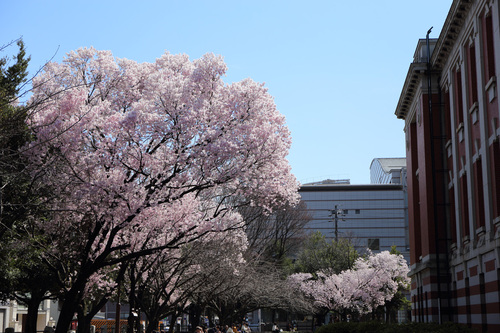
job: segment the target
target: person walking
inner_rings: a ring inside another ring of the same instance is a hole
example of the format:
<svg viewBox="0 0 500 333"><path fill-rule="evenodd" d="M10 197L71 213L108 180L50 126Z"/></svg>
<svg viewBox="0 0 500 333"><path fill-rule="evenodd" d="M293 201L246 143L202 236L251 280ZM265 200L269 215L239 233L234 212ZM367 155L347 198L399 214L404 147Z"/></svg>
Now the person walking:
<svg viewBox="0 0 500 333"><path fill-rule="evenodd" d="M251 333L251 329L247 322L244 322L242 325L242 330L241 328L242 333Z"/></svg>

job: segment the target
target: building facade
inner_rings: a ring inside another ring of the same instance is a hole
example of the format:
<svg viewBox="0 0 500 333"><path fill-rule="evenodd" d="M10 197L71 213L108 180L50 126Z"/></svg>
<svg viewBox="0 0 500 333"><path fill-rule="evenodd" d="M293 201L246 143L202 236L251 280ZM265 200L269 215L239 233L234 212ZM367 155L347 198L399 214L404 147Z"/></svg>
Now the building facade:
<svg viewBox="0 0 500 333"><path fill-rule="evenodd" d="M15 301L6 301L4 302L0 302L0 332L5 332L8 327L15 332L24 332L25 328L28 310L27 307ZM57 320L59 313L57 301L47 300L43 300L38 308L37 327L37 331L39 332L43 331L46 326L54 326Z"/></svg>
<svg viewBox="0 0 500 333"><path fill-rule="evenodd" d="M412 292L412 316L415 321L432 322L456 321L484 331L500 332L500 153L499 138L500 132L497 76L499 71L500 43L499 0L454 0L438 39L425 38L418 41L413 62L410 66L395 113L397 117L405 121L408 199L410 237Z"/></svg>
<svg viewBox="0 0 500 333"><path fill-rule="evenodd" d="M299 191L301 198L306 204L308 211L312 214L312 219L305 227L309 233L320 231L327 239L344 238L350 238L357 250L362 251L368 248L375 252L390 250L394 244L409 262L409 248L405 193L401 184L381 184L351 185L344 180L339 183L331 181L302 185Z"/></svg>

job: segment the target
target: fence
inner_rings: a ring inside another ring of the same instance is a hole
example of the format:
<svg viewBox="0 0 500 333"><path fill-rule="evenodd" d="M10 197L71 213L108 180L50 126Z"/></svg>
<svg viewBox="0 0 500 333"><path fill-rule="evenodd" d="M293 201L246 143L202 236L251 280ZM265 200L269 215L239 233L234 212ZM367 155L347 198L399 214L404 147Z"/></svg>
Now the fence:
<svg viewBox="0 0 500 333"><path fill-rule="evenodd" d="M115 327L116 321L114 320L99 319L97 320L91 320L91 325L95 327L95 333L116 333ZM128 320L120 320L120 333L125 333L127 332Z"/></svg>

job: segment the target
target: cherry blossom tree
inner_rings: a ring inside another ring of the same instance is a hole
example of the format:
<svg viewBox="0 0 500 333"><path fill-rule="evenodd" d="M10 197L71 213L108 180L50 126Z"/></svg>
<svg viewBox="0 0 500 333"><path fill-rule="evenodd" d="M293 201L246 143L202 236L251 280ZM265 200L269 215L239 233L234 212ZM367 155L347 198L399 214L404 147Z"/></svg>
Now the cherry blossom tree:
<svg viewBox="0 0 500 333"><path fill-rule="evenodd" d="M97 283L93 278L106 267L110 267L169 248L175 248L198 239L208 232L215 232L239 226L243 221L235 209L243 205L254 204L269 209L275 205L296 202L298 185L285 158L292 143L285 119L277 110L273 100L264 86L249 79L227 85L222 80L226 67L221 57L209 54L191 62L186 55L165 54L152 63L139 63L125 59L116 60L110 52L84 48L70 53L62 63L48 63L43 74L34 79L33 101L37 101L38 109L29 122L36 138L27 149L32 177L41 184L47 185L54 191L44 197L43 205L51 212L50 219L37 220L36 227L52 241L42 249L48 266L58 272L61 280L63 304L56 332L64 333L90 285Z"/></svg>
<svg viewBox="0 0 500 333"><path fill-rule="evenodd" d="M289 282L296 286L312 299L317 307L344 313L346 310L363 314L369 313L386 302L391 300L399 288L408 289L410 281L407 276L409 269L405 259L400 255L390 254L387 250L380 253L357 259L352 269L343 271L339 274L333 274L318 272L315 279L311 273L299 273L289 276Z"/></svg>
<svg viewBox="0 0 500 333"><path fill-rule="evenodd" d="M294 255L307 236L304 227L312 218L308 211L305 202L301 201L296 205L286 205L282 207L276 207L272 215L266 214L265 210L259 207L243 207L240 211L244 218L246 226L246 232L249 244L249 250L247 254L253 257L260 257L260 260L268 262L273 261L275 264L282 265Z"/></svg>
<svg viewBox="0 0 500 333"><path fill-rule="evenodd" d="M190 255L179 250L173 249L169 249L153 255L137 258L129 269L129 282L126 287L128 296L128 301L132 311L145 313L147 320L146 332L148 333L157 330L159 321L163 318L173 314L178 309L184 309L189 300L189 290L187 286L193 278L192 272L194 268L192 264ZM135 327L136 323L131 323L131 318L129 318L129 332Z"/></svg>
<svg viewBox="0 0 500 333"><path fill-rule="evenodd" d="M242 254L246 247L246 236L241 228L222 232L208 233L198 240L185 245L178 249L166 249L155 254L138 258L129 267L129 282L127 287L129 296L129 304L146 315L148 322L146 329L148 333L157 329L159 320L171 315L175 318L176 312L185 310L187 305L192 309L203 309L205 301L197 295L217 294L221 292L223 276L229 270L236 273L243 261ZM199 324L191 321L194 326ZM192 316L199 320L199 316Z"/></svg>

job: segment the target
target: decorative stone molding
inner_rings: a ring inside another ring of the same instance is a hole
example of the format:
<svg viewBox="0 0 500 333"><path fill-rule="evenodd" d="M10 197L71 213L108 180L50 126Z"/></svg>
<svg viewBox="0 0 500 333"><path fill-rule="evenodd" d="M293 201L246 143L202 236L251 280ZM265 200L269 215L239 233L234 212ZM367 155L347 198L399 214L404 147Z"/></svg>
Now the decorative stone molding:
<svg viewBox="0 0 500 333"><path fill-rule="evenodd" d="M496 78L494 75L488 82L485 87L486 95L487 93L488 101L491 103L495 98L497 93L496 92Z"/></svg>
<svg viewBox="0 0 500 333"><path fill-rule="evenodd" d="M457 258L458 256L458 251L456 243L453 243L450 248L451 252L451 259L453 260Z"/></svg>
<svg viewBox="0 0 500 333"><path fill-rule="evenodd" d="M469 253L471 249L471 245L469 236L465 236L463 239L463 245L462 254L465 254Z"/></svg>
<svg viewBox="0 0 500 333"><path fill-rule="evenodd" d="M470 116L471 114L471 119L473 124L477 123L479 121L478 112L478 102L474 102L474 104L470 107L469 112Z"/></svg>
<svg viewBox="0 0 500 333"><path fill-rule="evenodd" d="M476 247L479 248L485 245L486 241L486 235L484 227L481 227L476 231L477 235L477 242ZM479 229L479 233L478 231Z"/></svg>
<svg viewBox="0 0 500 333"><path fill-rule="evenodd" d="M452 147L453 148L451 139L447 141L445 145L447 153L447 157L451 157L453 153Z"/></svg>
<svg viewBox="0 0 500 333"><path fill-rule="evenodd" d="M495 232L495 239L500 239L500 215L493 220L494 226L496 231Z"/></svg>
<svg viewBox="0 0 500 333"><path fill-rule="evenodd" d="M447 18L444 24L437 44L435 50L432 55L431 61L434 67L441 68L443 67L459 35L459 33L463 26L468 13L473 1L466 1L454 2Z"/></svg>
<svg viewBox="0 0 500 333"><path fill-rule="evenodd" d="M463 122L461 122L456 129L456 133L458 134L458 138L459 142L462 142L464 138L464 126Z"/></svg>

